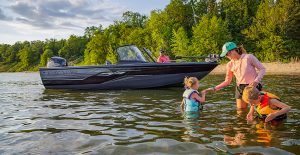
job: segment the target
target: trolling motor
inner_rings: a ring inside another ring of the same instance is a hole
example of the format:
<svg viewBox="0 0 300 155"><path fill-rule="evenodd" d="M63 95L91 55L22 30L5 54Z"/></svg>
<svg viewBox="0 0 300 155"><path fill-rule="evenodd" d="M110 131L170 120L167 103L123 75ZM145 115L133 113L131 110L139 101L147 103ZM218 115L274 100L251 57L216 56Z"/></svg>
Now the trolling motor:
<svg viewBox="0 0 300 155"><path fill-rule="evenodd" d="M219 62L220 60L220 55L218 54L210 54L207 56L176 56L175 59L192 58L190 59L204 59L206 63L207 62Z"/></svg>

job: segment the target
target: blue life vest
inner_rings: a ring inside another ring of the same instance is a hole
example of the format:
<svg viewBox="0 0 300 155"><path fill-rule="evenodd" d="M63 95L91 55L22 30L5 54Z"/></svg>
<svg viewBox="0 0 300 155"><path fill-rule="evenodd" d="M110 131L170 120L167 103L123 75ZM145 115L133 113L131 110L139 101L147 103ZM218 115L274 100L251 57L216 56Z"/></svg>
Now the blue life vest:
<svg viewBox="0 0 300 155"><path fill-rule="evenodd" d="M202 107L201 103L196 100L191 98L192 94L195 93L199 94L199 92L193 89L186 89L184 93L183 92L183 96L184 108L187 113L187 111L192 112L196 112L202 109Z"/></svg>

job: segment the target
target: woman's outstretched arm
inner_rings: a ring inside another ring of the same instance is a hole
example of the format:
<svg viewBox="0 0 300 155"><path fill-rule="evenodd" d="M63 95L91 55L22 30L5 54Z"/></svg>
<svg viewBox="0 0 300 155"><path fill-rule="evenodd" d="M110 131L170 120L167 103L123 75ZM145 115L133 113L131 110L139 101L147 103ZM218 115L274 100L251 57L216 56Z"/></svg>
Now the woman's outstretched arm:
<svg viewBox="0 0 300 155"><path fill-rule="evenodd" d="M226 67L226 76L224 81L218 85L214 87L215 91L219 90L227 86L231 83L233 76L233 72L231 70L231 63L229 62Z"/></svg>

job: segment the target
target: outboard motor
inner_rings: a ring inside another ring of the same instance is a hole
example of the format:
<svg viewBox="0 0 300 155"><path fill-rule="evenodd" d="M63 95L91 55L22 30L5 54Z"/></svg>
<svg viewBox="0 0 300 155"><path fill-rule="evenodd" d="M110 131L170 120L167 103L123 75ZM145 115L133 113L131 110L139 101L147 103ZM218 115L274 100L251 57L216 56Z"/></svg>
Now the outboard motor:
<svg viewBox="0 0 300 155"><path fill-rule="evenodd" d="M66 59L63 59L65 58L54 56L56 57L51 57L49 61L48 60L47 65L48 69L50 67L63 67L68 66Z"/></svg>

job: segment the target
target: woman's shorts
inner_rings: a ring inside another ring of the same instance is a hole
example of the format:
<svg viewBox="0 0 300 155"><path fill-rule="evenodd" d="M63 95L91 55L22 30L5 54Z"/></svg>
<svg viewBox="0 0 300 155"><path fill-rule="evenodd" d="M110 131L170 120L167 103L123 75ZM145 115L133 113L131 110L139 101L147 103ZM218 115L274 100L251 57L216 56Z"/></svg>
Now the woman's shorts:
<svg viewBox="0 0 300 155"><path fill-rule="evenodd" d="M237 86L236 85L235 98L238 99L242 99L243 89L244 91L245 87L246 87L250 84L241 84ZM255 87L260 91L262 90L262 85L260 83Z"/></svg>

